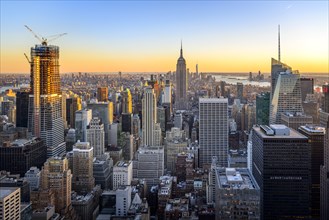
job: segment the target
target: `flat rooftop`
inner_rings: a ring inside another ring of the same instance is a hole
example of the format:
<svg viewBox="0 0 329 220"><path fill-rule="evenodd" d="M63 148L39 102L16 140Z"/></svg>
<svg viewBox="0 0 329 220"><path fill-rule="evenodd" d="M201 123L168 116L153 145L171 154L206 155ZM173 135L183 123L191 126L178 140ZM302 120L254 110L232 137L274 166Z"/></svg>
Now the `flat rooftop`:
<svg viewBox="0 0 329 220"><path fill-rule="evenodd" d="M289 135L279 135L281 134L268 135L263 131L262 131L260 127L253 127L254 131L258 134L264 139L297 139L308 139L307 137L301 134L293 129L287 128L291 130L290 131ZM280 129L282 128L276 127Z"/></svg>
<svg viewBox="0 0 329 220"><path fill-rule="evenodd" d="M199 103L228 103L228 99L226 98L200 98L199 101Z"/></svg>
<svg viewBox="0 0 329 220"><path fill-rule="evenodd" d="M1 187L0 192L0 200L4 199L6 197L12 193L12 192L16 191L19 187Z"/></svg>
<svg viewBox="0 0 329 220"><path fill-rule="evenodd" d="M300 126L299 129L300 129L307 132L307 133L316 134L323 135L327 132L326 131L325 127L316 125L306 125L304 126Z"/></svg>
<svg viewBox="0 0 329 220"><path fill-rule="evenodd" d="M118 161L115 165L115 167L127 167L133 162L131 161Z"/></svg>
<svg viewBox="0 0 329 220"><path fill-rule="evenodd" d="M219 168L217 169L216 170L216 176L218 184L220 189L259 189L259 188L256 182L251 175L248 169L246 168Z"/></svg>

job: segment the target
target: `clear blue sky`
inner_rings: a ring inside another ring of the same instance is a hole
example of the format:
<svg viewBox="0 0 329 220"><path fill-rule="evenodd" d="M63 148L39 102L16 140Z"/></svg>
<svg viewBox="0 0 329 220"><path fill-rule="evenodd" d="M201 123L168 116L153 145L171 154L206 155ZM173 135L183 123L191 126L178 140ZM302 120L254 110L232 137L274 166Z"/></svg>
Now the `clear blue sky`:
<svg viewBox="0 0 329 220"><path fill-rule="evenodd" d="M61 72L94 71L110 72L120 71L165 71L174 70L179 53L180 41L183 40L184 55L187 61L187 66L194 70L195 63L199 63L200 71L229 72L270 71L270 57L277 57L277 25L281 24L281 38L282 60L302 72L328 72L328 1L197 1L68 1L1 1L1 67L0 72L29 72L29 67L22 53L29 53L29 48L39 42L24 28L25 23L37 33L43 36L66 32L69 34L56 40L53 44L60 46L61 52L60 56Z"/></svg>

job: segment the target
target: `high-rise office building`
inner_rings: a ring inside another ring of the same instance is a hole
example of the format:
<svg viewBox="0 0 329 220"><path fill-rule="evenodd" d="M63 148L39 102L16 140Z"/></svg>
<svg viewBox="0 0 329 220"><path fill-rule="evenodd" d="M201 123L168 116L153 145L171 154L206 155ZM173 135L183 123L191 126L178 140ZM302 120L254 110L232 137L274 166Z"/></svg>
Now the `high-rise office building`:
<svg viewBox="0 0 329 220"><path fill-rule="evenodd" d="M313 94L314 92L314 79L312 78L304 78L304 77L300 79L301 81L301 91L302 101L305 101L307 94Z"/></svg>
<svg viewBox="0 0 329 220"><path fill-rule="evenodd" d="M127 88L121 93L122 101L122 113L127 113L131 114L132 112L132 98L130 90Z"/></svg>
<svg viewBox="0 0 329 220"><path fill-rule="evenodd" d="M324 159L323 157L324 164L321 168L320 185L320 212L321 220L327 220L329 217L329 85L328 84L322 86L323 97L322 102L322 111L320 111L320 124L324 127L326 128L326 133L324 141Z"/></svg>
<svg viewBox="0 0 329 220"><path fill-rule="evenodd" d="M94 150L94 157L99 157L103 155L105 151L105 137L104 126L100 119L96 117L92 119L87 127L87 137L86 141L90 143Z"/></svg>
<svg viewBox="0 0 329 220"><path fill-rule="evenodd" d="M42 192L46 192L48 195L48 192L54 193L54 197L49 197L43 198L47 201L47 205L53 203L55 206L55 211L58 213L62 213L70 207L71 203L71 185L72 175L68 165L68 160L64 157L52 157L47 160L44 165L41 172L41 186L36 194L42 194ZM32 202L42 202L38 199L35 200L35 201L31 198ZM51 201L52 198L55 201ZM39 198L37 196L34 198Z"/></svg>
<svg viewBox="0 0 329 220"><path fill-rule="evenodd" d="M113 190L115 190L119 188L119 186L131 185L131 183L133 175L133 165L132 161L118 161L113 168Z"/></svg>
<svg viewBox="0 0 329 220"><path fill-rule="evenodd" d="M123 132L127 132L132 133L133 123L133 114L129 113L122 113L121 118L122 133Z"/></svg>
<svg viewBox="0 0 329 220"><path fill-rule="evenodd" d="M293 114L289 112L284 112L286 113L281 113L281 123L285 125L290 128L297 130L301 126L309 124L313 124L313 120L312 116L310 116L300 113L295 113Z"/></svg>
<svg viewBox="0 0 329 220"><path fill-rule="evenodd" d="M323 95L322 107L322 111L325 112L329 113L329 84L325 84L327 85L323 85L322 88L322 92L324 96Z"/></svg>
<svg viewBox="0 0 329 220"><path fill-rule="evenodd" d="M21 208L20 199L21 195L20 192L20 188L16 187L1 187L0 196L0 219L7 220L11 219L20 220L21 218Z"/></svg>
<svg viewBox="0 0 329 220"><path fill-rule="evenodd" d="M137 150L135 161L134 159L133 164L133 178L145 179L148 187L152 187L150 186L155 185L158 183L158 178L164 174L164 148L162 147L142 147Z"/></svg>
<svg viewBox="0 0 329 220"><path fill-rule="evenodd" d="M75 128L76 115L76 111L78 111L82 109L82 107L81 98L77 95L72 95L72 96L66 99L66 118L67 122L70 127L71 128Z"/></svg>
<svg viewBox="0 0 329 220"><path fill-rule="evenodd" d="M33 134L33 135L42 139L47 147L49 157L62 154L65 152L64 132L64 125L62 115L62 95L60 87L59 64L59 47L43 43L42 45L37 45L33 48L31 48L31 82L30 80L31 93L29 97L29 113L28 124L29 132Z"/></svg>
<svg viewBox="0 0 329 220"><path fill-rule="evenodd" d="M276 87L277 81L281 72L292 71L292 68L289 66L283 63L279 60L272 58L271 61L271 96L273 97L274 92ZM272 101L272 98L271 99Z"/></svg>
<svg viewBox="0 0 329 220"><path fill-rule="evenodd" d="M2 101L1 104L1 114L3 115L7 115L8 117L10 109L14 104L13 102L8 100L9 101Z"/></svg>
<svg viewBox="0 0 329 220"><path fill-rule="evenodd" d="M31 139L18 139L4 146L0 146L0 170L4 170L9 171L13 174L19 174L22 176L31 168L29 167L35 166L41 169L42 165L43 165L47 158L47 150L45 146L43 141L39 138L33 138Z"/></svg>
<svg viewBox="0 0 329 220"><path fill-rule="evenodd" d="M227 167L228 163L228 100L225 98L199 98L199 135L200 157L200 166L207 164L211 164L213 156L217 156L219 165L223 167Z"/></svg>
<svg viewBox="0 0 329 220"><path fill-rule="evenodd" d="M87 127L89 124L92 118L92 110L90 109L84 109L75 112L75 126L76 140L78 140L83 141L81 142L87 141Z"/></svg>
<svg viewBox="0 0 329 220"><path fill-rule="evenodd" d="M66 152L72 151L73 147L73 146L76 142L77 141L76 138L76 134L75 129L71 128L72 129L69 129L67 134L66 137L65 142L66 140Z"/></svg>
<svg viewBox="0 0 329 220"><path fill-rule="evenodd" d="M276 82L276 86L272 97L270 109L270 124L281 124L281 113L290 112L303 112L301 93L300 84L300 76L298 72L293 73L288 71L286 72L281 72L278 76Z"/></svg>
<svg viewBox="0 0 329 220"><path fill-rule="evenodd" d="M145 88L143 97L142 102L142 126L143 144L149 146L158 146L161 144L157 142L155 135L156 126L157 120L157 115L156 100L154 90L150 87L146 87L148 88Z"/></svg>
<svg viewBox="0 0 329 220"><path fill-rule="evenodd" d="M217 181L216 180L215 190L216 194L215 199L216 219L259 219L260 215L260 191L259 187L257 183L248 169L244 168L237 169L233 168L216 168L215 173Z"/></svg>
<svg viewBox="0 0 329 220"><path fill-rule="evenodd" d="M131 190L132 192L131 186L120 186L116 191L116 201L115 205L116 207L116 215L119 216L127 216L129 208L130 208L131 200Z"/></svg>
<svg viewBox="0 0 329 220"><path fill-rule="evenodd" d="M260 125L269 125L270 104L270 93L268 92L260 94L259 93L256 97L256 123Z"/></svg>
<svg viewBox="0 0 329 220"><path fill-rule="evenodd" d="M327 220L329 217L329 134L328 129L327 127L327 132L325 136L324 143L324 159L323 157L324 164L321 168L320 177L320 214L321 220Z"/></svg>
<svg viewBox="0 0 329 220"><path fill-rule="evenodd" d="M163 93L162 103L171 103L172 101L172 90L170 80L166 80L166 81Z"/></svg>
<svg viewBox="0 0 329 220"><path fill-rule="evenodd" d="M108 87L98 87L97 90L97 100L100 102L107 102L108 100Z"/></svg>
<svg viewBox="0 0 329 220"><path fill-rule="evenodd" d="M310 194L311 174L310 170L311 166L311 150L308 142L308 138L294 130L289 128L284 125L262 125L259 127L253 127L252 142L252 169L253 175L257 182L260 188L261 219L299 219L301 218L310 219L310 213L311 202Z"/></svg>
<svg viewBox="0 0 329 220"><path fill-rule="evenodd" d="M176 92L175 101L176 109L182 109L182 110L187 108L187 98L188 82L187 78L188 78L186 70L186 62L183 56L183 51L182 46L181 44L180 55L180 56L177 61L176 70Z"/></svg>
<svg viewBox="0 0 329 220"><path fill-rule="evenodd" d="M239 82L237 84L237 98L240 99L241 103L243 100L243 84Z"/></svg>
<svg viewBox="0 0 329 220"><path fill-rule="evenodd" d="M30 187L30 191L34 190L38 190L40 185L41 179L41 170L36 167L30 167L30 168L25 174L25 178L29 183Z"/></svg>
<svg viewBox="0 0 329 220"><path fill-rule="evenodd" d="M22 90L16 93L16 127L28 127L28 112L29 94L29 90Z"/></svg>
<svg viewBox="0 0 329 220"><path fill-rule="evenodd" d="M105 135L105 146L108 146L109 142L109 128L110 126L113 122L113 102L90 102L87 104L87 108L92 110L92 117L97 117L101 120L104 125Z"/></svg>
<svg viewBox="0 0 329 220"><path fill-rule="evenodd" d="M86 194L92 190L95 185L95 180L93 176L93 148L94 147L90 146L89 142L80 142L78 141L73 147L73 166L72 173L73 175L72 184L74 191L75 191L80 194Z"/></svg>
<svg viewBox="0 0 329 220"><path fill-rule="evenodd" d="M320 219L320 169L323 165L324 151L324 139L326 131L324 127L317 126L311 125L305 125L299 127L298 131L302 134L308 137L311 149L311 211L312 219Z"/></svg>

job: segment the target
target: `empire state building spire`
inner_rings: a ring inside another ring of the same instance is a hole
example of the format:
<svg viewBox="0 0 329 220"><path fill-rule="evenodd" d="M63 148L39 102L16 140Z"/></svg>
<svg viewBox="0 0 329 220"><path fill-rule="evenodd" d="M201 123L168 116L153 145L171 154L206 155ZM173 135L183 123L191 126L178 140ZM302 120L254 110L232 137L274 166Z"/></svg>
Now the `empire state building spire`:
<svg viewBox="0 0 329 220"><path fill-rule="evenodd" d="M180 57L183 57L183 53L182 44L182 39L181 41L181 46L180 53Z"/></svg>

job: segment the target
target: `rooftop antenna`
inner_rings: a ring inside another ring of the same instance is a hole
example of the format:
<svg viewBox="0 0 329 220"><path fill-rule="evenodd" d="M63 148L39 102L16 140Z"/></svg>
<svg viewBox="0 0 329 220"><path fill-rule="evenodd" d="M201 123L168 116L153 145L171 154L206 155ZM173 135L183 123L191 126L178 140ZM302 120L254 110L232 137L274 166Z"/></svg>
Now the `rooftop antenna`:
<svg viewBox="0 0 329 220"><path fill-rule="evenodd" d="M279 62L281 62L281 58L280 43L280 25L278 25L278 58Z"/></svg>
<svg viewBox="0 0 329 220"><path fill-rule="evenodd" d="M181 46L180 53L180 57L183 57L183 53L182 44L182 38L181 40Z"/></svg>
<svg viewBox="0 0 329 220"><path fill-rule="evenodd" d="M36 34L36 32L35 34L33 30L26 25L24 25L34 36L34 37L38 39L42 45L47 46L48 43L54 40L55 40L60 37L67 34L68 33L57 34L59 35L55 35L49 36L52 38L48 38L50 39L41 36L41 37Z"/></svg>

